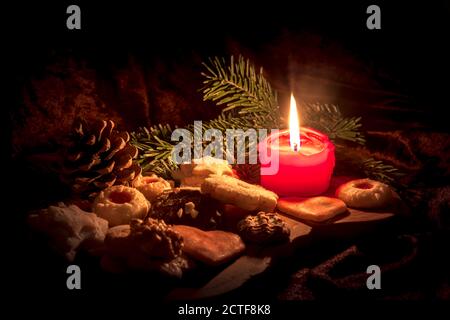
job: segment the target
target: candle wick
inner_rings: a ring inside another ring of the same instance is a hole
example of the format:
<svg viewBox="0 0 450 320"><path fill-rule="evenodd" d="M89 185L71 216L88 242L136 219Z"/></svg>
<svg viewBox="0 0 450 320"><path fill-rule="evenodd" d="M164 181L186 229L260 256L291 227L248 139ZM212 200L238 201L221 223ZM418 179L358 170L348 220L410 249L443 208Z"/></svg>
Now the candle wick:
<svg viewBox="0 0 450 320"><path fill-rule="evenodd" d="M296 143L294 143L294 152L297 152L298 150L298 144Z"/></svg>

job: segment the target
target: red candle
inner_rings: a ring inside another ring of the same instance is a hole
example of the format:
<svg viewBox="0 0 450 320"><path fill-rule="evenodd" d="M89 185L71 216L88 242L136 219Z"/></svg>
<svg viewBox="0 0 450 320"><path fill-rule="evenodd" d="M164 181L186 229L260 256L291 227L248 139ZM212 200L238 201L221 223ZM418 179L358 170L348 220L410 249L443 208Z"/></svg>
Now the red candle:
<svg viewBox="0 0 450 320"><path fill-rule="evenodd" d="M260 156L262 169L274 165L273 161L278 161L278 170L269 174L261 174L261 185L267 189L272 190L280 196L311 196L318 195L324 192L328 189L335 162L334 146L325 134L312 129L299 126L296 104L293 96L291 96L290 125L289 130L280 131L270 135L258 145ZM268 151L274 155L274 151L278 151L278 159L272 159L270 163L264 158Z"/></svg>

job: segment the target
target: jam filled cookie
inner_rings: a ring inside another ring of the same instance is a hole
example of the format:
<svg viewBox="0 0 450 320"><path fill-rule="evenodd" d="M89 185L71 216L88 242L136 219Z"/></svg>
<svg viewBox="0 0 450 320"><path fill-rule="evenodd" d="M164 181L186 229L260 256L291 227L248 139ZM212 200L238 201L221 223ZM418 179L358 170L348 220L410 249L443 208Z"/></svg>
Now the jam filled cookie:
<svg viewBox="0 0 450 320"><path fill-rule="evenodd" d="M336 194L337 197L345 202L350 208L369 209L373 209L382 208L390 205L394 198L391 188L385 184L374 180L366 179L359 179L350 181L342 185L337 189Z"/></svg>
<svg viewBox="0 0 450 320"><path fill-rule="evenodd" d="M98 216L108 221L109 223L109 227L111 227L123 224L129 224L132 218L144 219L150 207L150 204L142 193L133 188L119 185L108 188L100 192L100 193L94 201L93 210Z"/></svg>
<svg viewBox="0 0 450 320"><path fill-rule="evenodd" d="M171 186L169 182L162 178L153 174L149 176L142 176L138 177L136 183L134 184L135 188L139 190L146 198L147 200L151 202L153 201L166 190L170 190Z"/></svg>

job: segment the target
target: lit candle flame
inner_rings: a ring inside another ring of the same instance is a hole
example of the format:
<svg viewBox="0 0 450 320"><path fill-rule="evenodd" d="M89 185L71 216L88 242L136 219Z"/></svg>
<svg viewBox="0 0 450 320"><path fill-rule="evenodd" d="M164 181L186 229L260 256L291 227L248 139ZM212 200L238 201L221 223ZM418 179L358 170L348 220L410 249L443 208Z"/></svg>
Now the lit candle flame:
<svg viewBox="0 0 450 320"><path fill-rule="evenodd" d="M299 118L297 110L297 105L294 97L291 93L290 106L289 122L290 140L290 145L292 150L296 152L299 151L301 145L300 144L300 131Z"/></svg>

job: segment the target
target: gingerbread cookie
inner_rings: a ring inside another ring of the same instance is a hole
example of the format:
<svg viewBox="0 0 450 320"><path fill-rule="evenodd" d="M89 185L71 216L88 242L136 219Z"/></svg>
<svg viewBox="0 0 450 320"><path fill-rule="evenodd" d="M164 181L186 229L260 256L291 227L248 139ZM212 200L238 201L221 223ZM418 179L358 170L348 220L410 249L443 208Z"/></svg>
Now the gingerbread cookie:
<svg viewBox="0 0 450 320"><path fill-rule="evenodd" d="M283 198L278 201L277 208L281 211L297 218L314 222L324 222L346 212L347 208L344 202L341 200L334 198L319 196L320 197L315 197L304 200L297 198Z"/></svg>
<svg viewBox="0 0 450 320"><path fill-rule="evenodd" d="M233 204L245 210L254 211L258 210L268 212L272 212L276 207L278 196L271 191L267 190L260 186L247 183L236 178L227 176L212 175L205 179L205 180L201 186L202 193L208 194L212 197L224 203Z"/></svg>
<svg viewBox="0 0 450 320"><path fill-rule="evenodd" d="M236 234L224 231L214 230L216 231L203 231L197 228L183 225L176 225L172 227L174 231L181 235L184 243L183 252L187 255L208 265L216 266L228 262L241 254L245 250L245 246L240 237Z"/></svg>

